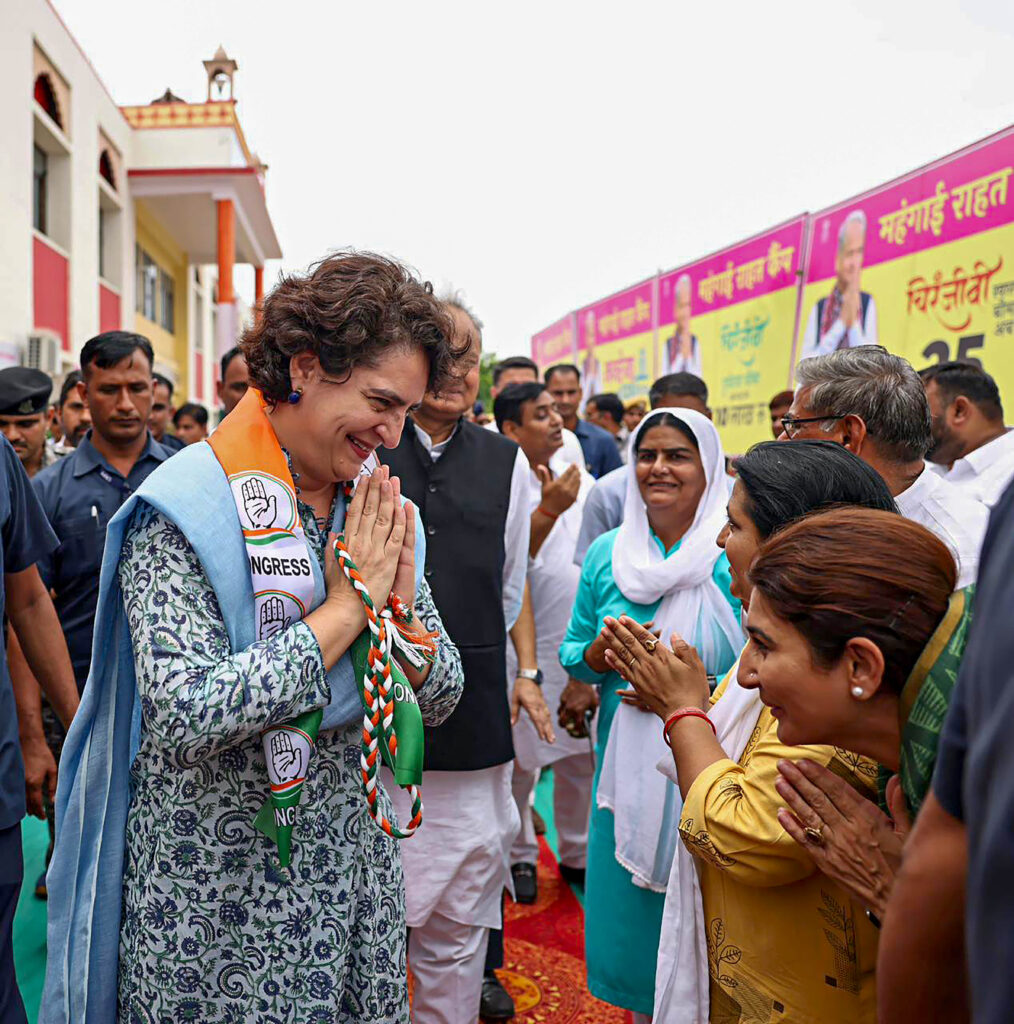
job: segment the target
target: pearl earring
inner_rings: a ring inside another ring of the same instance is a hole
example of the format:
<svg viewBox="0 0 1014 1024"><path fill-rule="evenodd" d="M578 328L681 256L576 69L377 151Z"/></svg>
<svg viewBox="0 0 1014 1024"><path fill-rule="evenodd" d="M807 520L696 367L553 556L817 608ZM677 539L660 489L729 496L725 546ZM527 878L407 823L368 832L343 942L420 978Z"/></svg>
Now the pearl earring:
<svg viewBox="0 0 1014 1024"><path fill-rule="evenodd" d="M853 696L858 699L862 698L864 695L864 689L860 686L854 686L851 691Z"/></svg>

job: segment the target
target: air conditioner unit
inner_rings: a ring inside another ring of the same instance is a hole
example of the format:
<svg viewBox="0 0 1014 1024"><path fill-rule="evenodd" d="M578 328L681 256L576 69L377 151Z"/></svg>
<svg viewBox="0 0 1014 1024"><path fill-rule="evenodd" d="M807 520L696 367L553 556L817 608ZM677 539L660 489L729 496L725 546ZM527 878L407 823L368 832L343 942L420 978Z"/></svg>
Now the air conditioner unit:
<svg viewBox="0 0 1014 1024"><path fill-rule="evenodd" d="M21 362L23 366L40 370L52 376L57 375L60 371L60 364L61 344L60 339L56 334L48 333L35 333L28 336L26 347L22 354Z"/></svg>

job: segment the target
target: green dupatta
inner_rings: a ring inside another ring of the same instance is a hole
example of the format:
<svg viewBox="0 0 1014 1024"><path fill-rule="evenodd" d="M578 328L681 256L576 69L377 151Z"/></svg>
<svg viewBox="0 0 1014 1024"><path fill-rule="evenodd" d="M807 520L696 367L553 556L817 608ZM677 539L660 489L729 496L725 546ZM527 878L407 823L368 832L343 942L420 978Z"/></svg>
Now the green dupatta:
<svg viewBox="0 0 1014 1024"><path fill-rule="evenodd" d="M948 709L966 644L972 616L975 589L973 585L953 594L943 618L926 645L903 688L899 703L899 716L901 728L900 779L910 812L914 818L929 790L936 760L942 726ZM881 792L891 773L881 768Z"/></svg>

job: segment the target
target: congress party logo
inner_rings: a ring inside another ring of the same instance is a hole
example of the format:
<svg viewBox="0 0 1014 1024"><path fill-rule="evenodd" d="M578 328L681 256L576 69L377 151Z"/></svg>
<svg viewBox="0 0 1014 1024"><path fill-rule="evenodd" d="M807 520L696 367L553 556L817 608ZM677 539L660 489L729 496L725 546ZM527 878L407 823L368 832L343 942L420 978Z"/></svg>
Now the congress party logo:
<svg viewBox="0 0 1014 1024"><path fill-rule="evenodd" d="M278 478L262 472L245 472L230 476L230 486L239 511L241 525L244 530L290 530L295 526L297 519L294 497L290 488Z"/></svg>
<svg viewBox="0 0 1014 1024"><path fill-rule="evenodd" d="M292 726L284 726L265 731L262 735L262 740L272 792L278 794L289 792L303 783L313 748L313 741L306 733Z"/></svg>
<svg viewBox="0 0 1014 1024"><path fill-rule="evenodd" d="M262 641L267 640L302 619L306 613L306 607L293 595L283 591L265 591L255 595L257 610L255 614L258 638Z"/></svg>

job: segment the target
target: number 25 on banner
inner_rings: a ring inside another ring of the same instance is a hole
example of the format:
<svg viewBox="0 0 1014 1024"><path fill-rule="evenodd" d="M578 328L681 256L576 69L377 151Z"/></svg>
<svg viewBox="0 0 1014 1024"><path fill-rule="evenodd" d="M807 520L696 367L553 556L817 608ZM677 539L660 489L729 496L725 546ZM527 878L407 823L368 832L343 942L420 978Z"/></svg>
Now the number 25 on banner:
<svg viewBox="0 0 1014 1024"><path fill-rule="evenodd" d="M953 360L970 363L982 370L983 366L980 359L971 354L971 350L983 348L985 336L981 333L959 337ZM934 340L923 349L922 354L926 360L934 360L938 363L949 362L952 358L949 344L947 340Z"/></svg>

